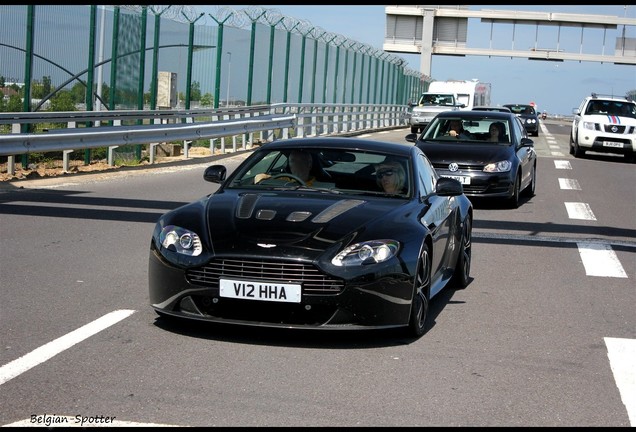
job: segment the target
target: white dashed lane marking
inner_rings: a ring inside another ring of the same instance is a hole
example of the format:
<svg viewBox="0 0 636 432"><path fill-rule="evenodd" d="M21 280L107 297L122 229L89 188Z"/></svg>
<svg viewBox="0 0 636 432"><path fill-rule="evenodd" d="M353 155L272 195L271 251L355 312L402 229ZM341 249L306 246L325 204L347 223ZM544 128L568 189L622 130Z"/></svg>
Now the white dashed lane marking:
<svg viewBox="0 0 636 432"><path fill-rule="evenodd" d="M566 160L554 160L554 164L556 169L566 169L571 170L572 168L570 162Z"/></svg>
<svg viewBox="0 0 636 432"><path fill-rule="evenodd" d="M558 179L560 187L560 188L566 190L581 190L580 186L577 180L575 179L560 178Z"/></svg>
<svg viewBox="0 0 636 432"><path fill-rule="evenodd" d="M609 245L595 242L577 242L579 253L588 276L607 277L627 278L627 275L614 251Z"/></svg>
<svg viewBox="0 0 636 432"><path fill-rule="evenodd" d="M573 202L564 202L565 206L570 219L589 220L596 220L596 218L590 207L587 203Z"/></svg>

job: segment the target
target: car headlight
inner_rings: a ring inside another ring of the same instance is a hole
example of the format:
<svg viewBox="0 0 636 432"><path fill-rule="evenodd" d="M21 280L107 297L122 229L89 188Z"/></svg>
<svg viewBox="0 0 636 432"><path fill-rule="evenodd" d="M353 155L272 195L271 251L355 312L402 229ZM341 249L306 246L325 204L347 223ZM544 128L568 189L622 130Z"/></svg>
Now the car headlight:
<svg viewBox="0 0 636 432"><path fill-rule="evenodd" d="M171 251L190 256L197 256L201 254L202 250L202 246L200 238L196 233L180 227L172 225L168 225L163 228L160 234L160 242L163 247Z"/></svg>
<svg viewBox="0 0 636 432"><path fill-rule="evenodd" d="M399 242L392 240L374 240L355 244L343 250L332 259L332 264L338 266L349 266L373 264L383 262L395 256L399 249Z"/></svg>
<svg viewBox="0 0 636 432"><path fill-rule="evenodd" d="M511 162L507 160L502 160L504 161L500 161L492 163L486 165L483 169L484 172L506 172L510 171L512 167L512 163Z"/></svg>
<svg viewBox="0 0 636 432"><path fill-rule="evenodd" d="M529 123L536 123L536 119L527 119L526 122Z"/></svg>
<svg viewBox="0 0 636 432"><path fill-rule="evenodd" d="M594 130L596 129L595 124L594 122L590 122L584 121L586 122L582 122L583 128L584 129L590 130Z"/></svg>

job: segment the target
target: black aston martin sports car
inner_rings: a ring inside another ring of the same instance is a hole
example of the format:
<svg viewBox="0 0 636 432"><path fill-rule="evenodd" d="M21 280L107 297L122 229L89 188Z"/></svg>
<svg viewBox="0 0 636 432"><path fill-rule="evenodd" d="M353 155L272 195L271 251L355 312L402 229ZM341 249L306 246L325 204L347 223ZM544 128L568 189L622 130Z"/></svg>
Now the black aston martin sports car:
<svg viewBox="0 0 636 432"><path fill-rule="evenodd" d="M204 179L220 185L215 192L162 215L156 224L150 245L149 264L149 297L151 305L160 316L255 326L316 329L370 329L401 328L414 338L426 333L429 301L445 287L464 289L469 282L473 209L458 180L440 177L422 151L415 146L345 137L312 137L276 141L260 146L230 174L224 165L212 165L205 170Z"/></svg>

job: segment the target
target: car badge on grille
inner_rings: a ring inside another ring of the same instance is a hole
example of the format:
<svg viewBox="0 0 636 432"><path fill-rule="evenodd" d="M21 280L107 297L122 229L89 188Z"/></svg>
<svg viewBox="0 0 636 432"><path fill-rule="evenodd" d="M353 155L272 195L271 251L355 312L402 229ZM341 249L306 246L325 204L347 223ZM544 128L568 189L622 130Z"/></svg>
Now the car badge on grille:
<svg viewBox="0 0 636 432"><path fill-rule="evenodd" d="M256 244L260 247L267 248L272 248L277 246L274 244L270 244L258 243Z"/></svg>
<svg viewBox="0 0 636 432"><path fill-rule="evenodd" d="M457 163L450 163L448 166L449 171L452 172L456 172L458 169L459 168Z"/></svg>
<svg viewBox="0 0 636 432"><path fill-rule="evenodd" d="M611 130L613 133L617 133L618 129L618 127L614 125L612 127L611 125Z"/></svg>

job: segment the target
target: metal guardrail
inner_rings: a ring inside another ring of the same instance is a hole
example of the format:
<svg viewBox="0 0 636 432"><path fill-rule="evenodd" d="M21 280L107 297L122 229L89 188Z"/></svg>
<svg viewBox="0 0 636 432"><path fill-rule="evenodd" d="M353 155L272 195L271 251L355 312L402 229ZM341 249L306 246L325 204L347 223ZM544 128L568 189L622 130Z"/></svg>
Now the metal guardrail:
<svg viewBox="0 0 636 432"><path fill-rule="evenodd" d="M356 131L403 126L405 106L397 105L331 104L274 104L270 106L259 106L206 110L144 111L50 112L24 113L0 113L0 124L12 124L12 134L0 134L0 156L7 156L7 173L15 175L15 156L37 152L63 151L63 169L68 170L70 153L77 150L107 147L109 164L113 166L113 151L120 146L149 144L149 157L151 165L155 160L155 147L161 143L183 141L184 157L188 158L188 146L193 140L211 139L210 150L214 152L213 139L243 135L243 149L247 149L247 142L253 143L254 133L260 132L262 141L277 139L274 131L281 130L278 139L346 133ZM32 123L63 124L67 126L40 133L21 133L23 125ZM195 121L203 118L216 118L212 121ZM222 139L221 152L227 152ZM84 121L91 127L79 127ZM233 138L233 151L236 151L236 140ZM133 124L150 120L150 124ZM121 125L131 121L133 125ZM109 121L114 124L105 126Z"/></svg>
<svg viewBox="0 0 636 432"><path fill-rule="evenodd" d="M234 107L214 109L209 108L181 110L125 110L103 111L75 111L53 112L20 112L0 113L0 125L7 124L61 123L98 122L115 122L120 124L127 121L151 120L155 123L160 122L180 121L185 119L208 118L212 117L225 118L237 115L244 116L253 116L270 113L270 105L259 105L247 107Z"/></svg>

